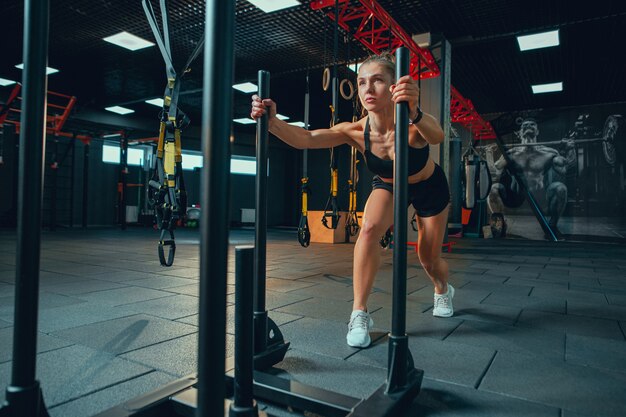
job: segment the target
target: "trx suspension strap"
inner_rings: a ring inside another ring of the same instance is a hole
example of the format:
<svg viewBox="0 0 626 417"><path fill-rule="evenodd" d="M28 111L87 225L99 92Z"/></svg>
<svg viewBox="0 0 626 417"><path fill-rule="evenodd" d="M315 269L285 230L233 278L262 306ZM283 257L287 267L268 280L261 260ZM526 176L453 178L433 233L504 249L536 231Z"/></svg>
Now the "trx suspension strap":
<svg viewBox="0 0 626 417"><path fill-rule="evenodd" d="M351 147L351 156L350 177L348 180L349 205L346 222L346 226L345 226L347 235L352 236L356 236L360 228L358 221L357 208L357 198L358 172L357 165L359 161L356 147ZM352 122L355 123L358 119L356 104L356 99L353 103L353 115Z"/></svg>
<svg viewBox="0 0 626 417"><path fill-rule="evenodd" d="M308 153L306 148L303 152L303 172L301 180L301 215L298 230L298 240L302 247L308 247L310 243L310 233L308 223L308 195L310 191L308 184ZM306 80L306 84L304 110L304 119L305 129L309 130L309 75L307 71Z"/></svg>
<svg viewBox="0 0 626 417"><path fill-rule="evenodd" d="M334 148L330 148L330 169L331 175L330 194L325 207L322 222L325 227L329 229L336 229L340 218L337 198L338 184L338 171ZM339 92L337 68L338 44L338 19L336 17L334 27L334 57L332 81L332 93L331 118L330 127L332 128L338 121L338 96ZM335 16L339 16L338 0L335 0ZM328 221L329 216L331 219L331 224L329 228Z"/></svg>
<svg viewBox="0 0 626 417"><path fill-rule="evenodd" d="M160 0L160 7L163 30L162 35L159 29L155 13L149 0L142 0L143 8L166 66L167 83L164 94L162 110L160 114L160 125L157 149L156 166L149 184L152 188L151 192L150 203L154 208L157 224L161 231L158 249L159 259L162 266L171 266L174 260L176 247L173 232L178 222L186 218L187 198L182 168L181 131L189 125L190 119L177 106L182 76L187 72L189 66L199 53L204 42L203 36L180 72L181 76L177 75L172 59L168 25L168 18L165 0ZM166 246L170 249L166 259L165 252Z"/></svg>

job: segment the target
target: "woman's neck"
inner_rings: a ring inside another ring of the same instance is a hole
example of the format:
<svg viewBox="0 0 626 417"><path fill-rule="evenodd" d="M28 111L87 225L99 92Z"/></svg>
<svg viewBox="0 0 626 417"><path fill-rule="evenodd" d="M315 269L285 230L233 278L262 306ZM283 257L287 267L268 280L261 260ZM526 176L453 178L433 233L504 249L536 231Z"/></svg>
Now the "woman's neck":
<svg viewBox="0 0 626 417"><path fill-rule="evenodd" d="M385 135L391 131L395 131L394 116L394 111L393 106L389 108L379 112L369 112L368 115L370 122L370 127L371 131L381 135Z"/></svg>

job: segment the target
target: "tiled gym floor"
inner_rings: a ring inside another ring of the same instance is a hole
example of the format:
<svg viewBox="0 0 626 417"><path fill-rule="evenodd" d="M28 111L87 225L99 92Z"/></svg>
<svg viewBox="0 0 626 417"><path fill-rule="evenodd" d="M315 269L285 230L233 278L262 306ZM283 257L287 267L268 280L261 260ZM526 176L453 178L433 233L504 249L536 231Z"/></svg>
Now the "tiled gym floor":
<svg viewBox="0 0 626 417"><path fill-rule="evenodd" d="M410 347L416 366L426 371L422 391L405 416L542 416L569 417L626 415L626 247L585 243L545 243L533 241L460 239L452 252L444 255L450 264L451 281L457 289L453 319L432 318L432 289L413 252L409 252L407 319ZM156 254L157 232L145 229L44 232L42 236L40 310L37 373L52 417L87 417L196 371L199 233L177 230L178 249L174 268L160 268ZM351 244L313 244L307 249L300 247L293 232L271 231L268 236L267 308L293 347L279 366L299 381L359 397L366 397L384 382L387 359L386 331L390 328L391 304L391 251L383 251L383 263L369 304L375 323L375 344L366 350L350 349L345 343L346 322L351 308ZM15 273L15 233L0 231L0 387L3 393L10 379ZM227 354L233 353L234 276L229 274ZM232 231L231 244L252 243L253 232Z"/></svg>

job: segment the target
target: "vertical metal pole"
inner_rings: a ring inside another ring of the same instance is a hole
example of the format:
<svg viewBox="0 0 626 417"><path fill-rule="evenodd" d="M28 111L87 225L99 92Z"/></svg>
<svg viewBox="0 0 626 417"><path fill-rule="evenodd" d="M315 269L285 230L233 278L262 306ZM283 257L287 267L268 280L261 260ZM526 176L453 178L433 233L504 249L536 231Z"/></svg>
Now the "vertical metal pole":
<svg viewBox="0 0 626 417"><path fill-rule="evenodd" d="M126 230L126 216L127 194L128 158L128 141L124 134L120 138L120 175L118 187L118 220L120 223L121 230Z"/></svg>
<svg viewBox="0 0 626 417"><path fill-rule="evenodd" d="M307 72L306 81L305 93L304 110L304 122L305 126L303 127L307 130L310 130L309 120L310 114L310 89L309 76ZM303 149L303 178L308 178L308 149Z"/></svg>
<svg viewBox="0 0 626 417"><path fill-rule="evenodd" d="M232 118L232 90L234 66L234 48L235 0L208 0L206 7L203 97L202 146L204 164L201 180L201 221L199 326L198 355L198 406L196 417L224 416L225 379L226 293L229 221L230 165L230 137Z"/></svg>
<svg viewBox="0 0 626 417"><path fill-rule="evenodd" d="M52 148L50 170L51 170L49 178L50 183L48 188L50 192L50 216L49 220L50 224L49 226L51 231L56 231L58 207L58 180L59 158L59 140L58 135L54 135L52 142ZM45 167L44 165L44 178L45 176Z"/></svg>
<svg viewBox="0 0 626 417"><path fill-rule="evenodd" d="M407 103L403 102L396 105L394 176L394 239L395 243L393 254L393 286L392 329L389 339L388 384L387 392L392 392L406 385L407 375L408 339L406 333L406 291L407 259L406 244L407 240L408 170L408 145L409 111ZM409 73L409 53L407 48L401 47L396 50L396 80Z"/></svg>
<svg viewBox="0 0 626 417"><path fill-rule="evenodd" d="M12 373L11 382L6 391L6 405L13 416L35 416L46 415L39 383L36 379L36 357L41 231L41 219L43 172L45 149L45 122L47 79L46 73L48 46L49 8L49 0L24 0L23 94L20 141L18 187L17 240L15 306Z"/></svg>
<svg viewBox="0 0 626 417"><path fill-rule="evenodd" d="M70 196L69 219L69 228L73 228L74 214L74 205L75 199L74 201L75 192L74 194L75 176L75 171L76 149L76 134L75 134L71 141L71 153L70 190Z"/></svg>
<svg viewBox="0 0 626 417"><path fill-rule="evenodd" d="M82 193L82 228L86 230L88 223L88 196L89 188L88 184L89 174L89 159L90 143L85 143L83 151L83 171L82 178L83 182Z"/></svg>
<svg viewBox="0 0 626 417"><path fill-rule="evenodd" d="M258 417L258 410L253 399L253 371L254 367L253 342L253 300L254 284L253 280L254 248L250 246L238 246L235 250L235 366L233 402L230 407L229 417Z"/></svg>
<svg viewBox="0 0 626 417"><path fill-rule="evenodd" d="M267 348L267 314L265 302L266 282L266 244L267 222L267 146L269 134L268 129L269 115L267 114L257 120L257 127L256 160L257 164L256 181L255 237L254 260L255 265L254 282L255 293L254 312L254 354L264 352ZM261 69L258 73L258 85L260 97L267 99L270 95L270 73Z"/></svg>

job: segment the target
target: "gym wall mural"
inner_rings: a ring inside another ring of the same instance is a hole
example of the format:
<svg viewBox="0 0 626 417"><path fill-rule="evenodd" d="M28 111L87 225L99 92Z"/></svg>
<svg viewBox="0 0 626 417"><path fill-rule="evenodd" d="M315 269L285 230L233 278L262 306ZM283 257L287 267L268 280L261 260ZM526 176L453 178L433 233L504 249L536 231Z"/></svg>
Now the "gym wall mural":
<svg viewBox="0 0 626 417"><path fill-rule="evenodd" d="M523 181L559 240L587 240L614 241L626 238L626 126L624 122L626 115L626 103L608 105L505 113L491 121L509 158L502 156L501 147L494 141L479 141L476 149L482 158L486 160L492 177L492 185L486 203L494 232L503 236L543 240L547 237L534 214L516 177Z"/></svg>

